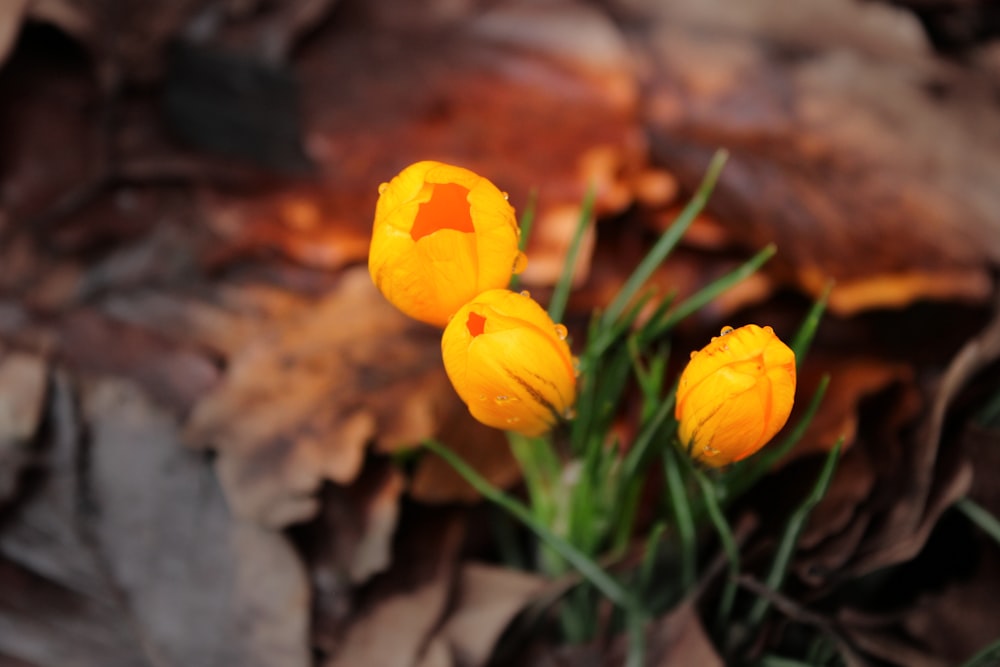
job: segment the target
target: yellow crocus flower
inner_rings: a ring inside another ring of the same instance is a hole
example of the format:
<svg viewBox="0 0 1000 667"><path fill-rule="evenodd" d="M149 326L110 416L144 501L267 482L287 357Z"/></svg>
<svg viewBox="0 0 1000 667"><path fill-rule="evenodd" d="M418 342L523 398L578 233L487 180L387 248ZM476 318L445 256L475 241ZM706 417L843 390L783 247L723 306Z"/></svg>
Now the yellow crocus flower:
<svg viewBox="0 0 1000 667"><path fill-rule="evenodd" d="M456 391L475 418L486 425L531 436L540 435L551 429L560 419L570 416L576 396L576 377L573 358L566 340L566 328L552 321L543 308L526 294L499 289L484 292L459 309L445 329L442 340L442 351L445 369Z"/></svg>
<svg viewBox="0 0 1000 667"><path fill-rule="evenodd" d="M407 167L389 182L380 186L369 256L369 271L376 286L389 301L406 314L418 320L442 327L461 306L483 291L507 286L514 271L522 270L526 261L518 249L519 230L514 210L503 193L490 181L467 169L432 161L421 161Z"/></svg>
<svg viewBox="0 0 1000 667"><path fill-rule="evenodd" d="M786 423L793 405L796 382L795 356L792 350L775 335L771 327L750 324L736 329L727 327L704 348L694 353L679 380L675 413L678 422L680 442L695 459L714 467L724 466L752 455L765 445Z"/></svg>

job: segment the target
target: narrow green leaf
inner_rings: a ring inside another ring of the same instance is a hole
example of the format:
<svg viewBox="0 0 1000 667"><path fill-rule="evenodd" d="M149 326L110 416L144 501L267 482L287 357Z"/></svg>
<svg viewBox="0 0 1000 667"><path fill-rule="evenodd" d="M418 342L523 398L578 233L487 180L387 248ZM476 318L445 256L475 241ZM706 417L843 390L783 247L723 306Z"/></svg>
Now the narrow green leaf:
<svg viewBox="0 0 1000 667"><path fill-rule="evenodd" d="M697 553L695 528L693 516L679 468L680 464L677 458L681 455L672 446L665 449L663 458L666 484L672 512L675 520L679 543L681 565L680 578L682 591L688 591L693 587L696 577L696 561Z"/></svg>
<svg viewBox="0 0 1000 667"><path fill-rule="evenodd" d="M529 241L533 226L536 211L538 195L538 191L537 187L533 187L529 192L528 198L520 218L519 225L520 229L519 250L524 253ZM509 289L516 292L520 284L520 276L516 274L511 277Z"/></svg>
<svg viewBox="0 0 1000 667"><path fill-rule="evenodd" d="M773 591L780 590L800 535L812 510L821 501L827 490L838 462L842 443L842 438L828 454L823 467L810 493L798 508L792 513L784 530L767 576L764 584ZM770 605L769 600L758 596L748 615L747 625L752 629L757 627L763 619Z"/></svg>
<svg viewBox="0 0 1000 667"><path fill-rule="evenodd" d="M725 487L728 500L739 496L751 487L779 461L791 451L807 430L819 407L829 385L830 375L823 375L803 415L792 429L778 445L767 447L761 452L750 458L740 462L731 467L725 478Z"/></svg>
<svg viewBox="0 0 1000 667"><path fill-rule="evenodd" d="M603 318L606 324L610 324L620 316L628 304L657 268L667 257L705 206L711 192L715 186L728 156L728 151L720 150L713 156L701 184L693 197L675 221L664 233L636 268L608 307Z"/></svg>
<svg viewBox="0 0 1000 667"><path fill-rule="evenodd" d="M984 648L963 664L961 667L995 667L1000 664L1000 639L999 639Z"/></svg>
<svg viewBox="0 0 1000 667"><path fill-rule="evenodd" d="M992 514L987 510L968 497L959 500L955 503L955 507L992 539L1000 545L1000 521Z"/></svg>
<svg viewBox="0 0 1000 667"><path fill-rule="evenodd" d="M595 187L590 187L585 195L581 208L580 218L571 241L559 280L554 289L548 308L548 313L554 322L560 322L564 316L573 280L574 271L582 242L586 230L591 223L596 195Z"/></svg>
<svg viewBox="0 0 1000 667"><path fill-rule="evenodd" d="M722 294L757 271L776 254L776 248L775 244L770 244L734 270L703 288L679 304L655 327L642 332L643 340L651 340L662 336L683 319L705 306Z"/></svg>
<svg viewBox="0 0 1000 667"><path fill-rule="evenodd" d="M657 553L659 549L659 544L662 539L667 527L665 522L661 520L653 524L646 542L646 548L642 563L640 567L637 582L637 590L647 590L651 585Z"/></svg>
<svg viewBox="0 0 1000 667"><path fill-rule="evenodd" d="M490 483L452 451L439 442L432 440L425 440L424 446L443 459L486 499L500 506L521 522L546 544L566 560L587 580L610 600L628 612L642 614L642 608L632 594L595 562L567 541L557 536L546 526L537 521L528 508Z"/></svg>
<svg viewBox="0 0 1000 667"><path fill-rule="evenodd" d="M811 307L799 329L793 338L789 346L795 354L797 368L801 368L803 362L817 330L821 318L826 308L834 284L832 280L827 282L820 297Z"/></svg>
<svg viewBox="0 0 1000 667"><path fill-rule="evenodd" d="M740 559L739 550L732 530L721 508L717 495L717 488L700 469L692 467L695 478L700 486L708 515L719 536L720 542L729 562L729 575L725 583L717 611L716 623L720 633L729 621L737 589L737 580L740 568Z"/></svg>
<svg viewBox="0 0 1000 667"><path fill-rule="evenodd" d="M796 660L779 656L768 655L761 658L761 660L757 663L757 667L816 667L814 665Z"/></svg>

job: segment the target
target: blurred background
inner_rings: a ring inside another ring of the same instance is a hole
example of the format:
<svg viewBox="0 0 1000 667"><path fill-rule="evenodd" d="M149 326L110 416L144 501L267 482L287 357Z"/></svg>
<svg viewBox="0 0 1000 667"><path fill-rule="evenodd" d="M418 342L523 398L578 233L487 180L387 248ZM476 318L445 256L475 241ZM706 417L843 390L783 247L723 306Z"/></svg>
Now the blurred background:
<svg viewBox="0 0 1000 667"><path fill-rule="evenodd" d="M830 392L800 446L732 511L750 574L774 545L776 528L807 491L825 452L843 435L844 452L833 484L803 533L775 615L738 664L753 664L774 646L794 655L819 635L841 648L840 665L960 665L1000 635L998 546L954 506L966 500L1000 513L1000 326L996 315L1000 228L1000 5L990 0L428 0L4 0L0 7L0 667L83 667L615 665L623 658L615 642L565 646L543 633L513 633L510 622L560 586L502 564L492 528L504 520L440 460L413 451L423 438L439 437L493 482L518 493L519 473L501 435L473 422L451 391L440 364L438 331L406 319L383 301L364 270L378 185L415 160L435 159L471 168L506 190L518 212L535 208L523 285L544 302L560 273L588 188L595 193L594 218L576 265L566 325L581 340L590 311L608 303L640 258L686 203L718 147L731 154L707 209L652 280L660 296L688 296L773 242L778 252L766 267L682 323L673 344L680 360L725 325L768 324L787 337L832 280L829 309L799 380L803 397L829 372ZM650 665L721 665L692 599L655 626Z"/></svg>

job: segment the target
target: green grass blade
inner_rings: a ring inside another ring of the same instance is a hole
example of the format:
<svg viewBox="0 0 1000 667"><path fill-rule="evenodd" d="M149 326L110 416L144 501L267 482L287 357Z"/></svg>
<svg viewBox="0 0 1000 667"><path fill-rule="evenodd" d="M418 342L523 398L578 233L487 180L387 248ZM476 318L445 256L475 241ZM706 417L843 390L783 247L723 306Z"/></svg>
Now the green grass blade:
<svg viewBox="0 0 1000 667"><path fill-rule="evenodd" d="M793 428L778 445L766 448L755 456L733 466L727 475L725 485L728 500L737 497L750 488L780 460L790 452L805 433L821 404L830 382L830 375L823 375L806 410Z"/></svg>
<svg viewBox="0 0 1000 667"><path fill-rule="evenodd" d="M800 535L811 512L822 499L828 488L839 459L842 443L841 439L829 453L819 475L810 493L800 506L792 514L784 530L766 579L764 583L770 589L776 591L781 588ZM758 596L748 615L748 626L752 629L757 627L763 619L770 605L769 600Z"/></svg>
<svg viewBox="0 0 1000 667"><path fill-rule="evenodd" d="M1000 521L992 514L969 497L966 497L959 500L955 503L955 507L960 511L971 521L985 533L1000 545Z"/></svg>
<svg viewBox="0 0 1000 667"><path fill-rule="evenodd" d="M594 187L590 187L585 196L581 207L580 218L571 241L559 280L554 289L548 308L548 313L554 322L560 322L564 315L570 292L577 260L584 235L591 222L596 196L596 191Z"/></svg>
<svg viewBox="0 0 1000 667"><path fill-rule="evenodd" d="M467 464L464 460L442 444L433 440L426 440L424 446L443 459L486 499L500 506L532 531L536 536L573 566L581 575L610 600L630 613L642 614L642 608L632 594L595 562L571 544L555 534L546 526L537 521L528 508L493 485Z"/></svg>
<svg viewBox="0 0 1000 667"><path fill-rule="evenodd" d="M538 194L538 189L533 187L530 192L519 222L520 231L519 248L520 252L525 252L528 244L533 227L536 213ZM509 289L516 292L520 284L520 276L516 274L511 277Z"/></svg>
<svg viewBox="0 0 1000 667"><path fill-rule="evenodd" d="M674 447L667 447L664 452L664 470L667 489L678 535L680 555L680 573L681 589L686 592L693 587L696 577L696 564L697 551L695 527L693 515L680 470L679 454Z"/></svg>
<svg viewBox="0 0 1000 667"><path fill-rule="evenodd" d="M701 470L694 468L694 475L701 489L707 513L718 534L720 542L729 562L729 576L726 581L717 611L716 622L720 634L724 629L729 621L737 589L737 580L740 568L740 555L734 535L720 505L715 486Z"/></svg>
<svg viewBox="0 0 1000 667"><path fill-rule="evenodd" d="M656 557L660 543L666 530L666 523L662 520L656 522L652 527L646 542L646 548L642 563L639 569L637 584L637 589L641 591L647 590L652 583L652 578L656 561Z"/></svg>
<svg viewBox="0 0 1000 667"><path fill-rule="evenodd" d="M793 659L777 656L768 655L761 658L761 660L757 663L757 667L816 667L809 663L803 662Z"/></svg>
<svg viewBox="0 0 1000 667"><path fill-rule="evenodd" d="M960 667L995 667L1000 664L1000 639L999 639L984 648L967 661Z"/></svg>
<svg viewBox="0 0 1000 667"><path fill-rule="evenodd" d="M831 279L826 285L820 297L811 307L799 329L793 338L789 346L795 354L797 368L801 369L802 364L814 337L821 318L826 308L834 284Z"/></svg>
<svg viewBox="0 0 1000 667"><path fill-rule="evenodd" d="M776 254L776 248L775 244L770 244L734 270L703 288L679 304L654 328L642 332L643 340L655 339L663 335L683 319L705 306L722 294L757 271Z"/></svg>
<svg viewBox="0 0 1000 667"><path fill-rule="evenodd" d="M615 321L624 311L630 301L646 282L661 263L665 260L706 204L709 196L716 184L722 169L728 157L728 151L720 150L713 156L701 184L693 197L675 221L664 233L636 268L613 300L604 314L603 320L608 325Z"/></svg>

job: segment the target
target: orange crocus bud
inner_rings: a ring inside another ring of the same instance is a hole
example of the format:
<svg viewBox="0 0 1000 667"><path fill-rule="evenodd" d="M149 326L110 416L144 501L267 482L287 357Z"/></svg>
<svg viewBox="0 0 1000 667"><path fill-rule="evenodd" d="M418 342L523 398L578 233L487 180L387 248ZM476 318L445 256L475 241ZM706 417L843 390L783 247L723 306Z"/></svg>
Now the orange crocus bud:
<svg viewBox="0 0 1000 667"><path fill-rule="evenodd" d="M442 351L445 369L457 393L467 405L473 417L486 425L531 436L540 435L551 429L560 419L570 417L576 394L574 361L567 342L565 327L553 322L543 308L526 294L499 289L484 292L458 310L443 332Z"/></svg>
<svg viewBox="0 0 1000 667"><path fill-rule="evenodd" d="M466 169L432 161L421 161L407 167L388 183L380 186L369 256L369 268L373 281L385 297L404 313L418 320L442 327L462 305L485 290L505 287L514 272L522 270L526 261L518 249L519 230L514 210L503 193L490 181Z"/></svg>
<svg viewBox="0 0 1000 667"><path fill-rule="evenodd" d="M760 327L752 324L735 329L727 327L704 348L692 353L690 361L680 377L677 393L675 415L679 423L679 439L694 458L713 467L723 466L752 455L765 445L786 423L793 405L796 382L795 353L775 335L771 327Z"/></svg>

